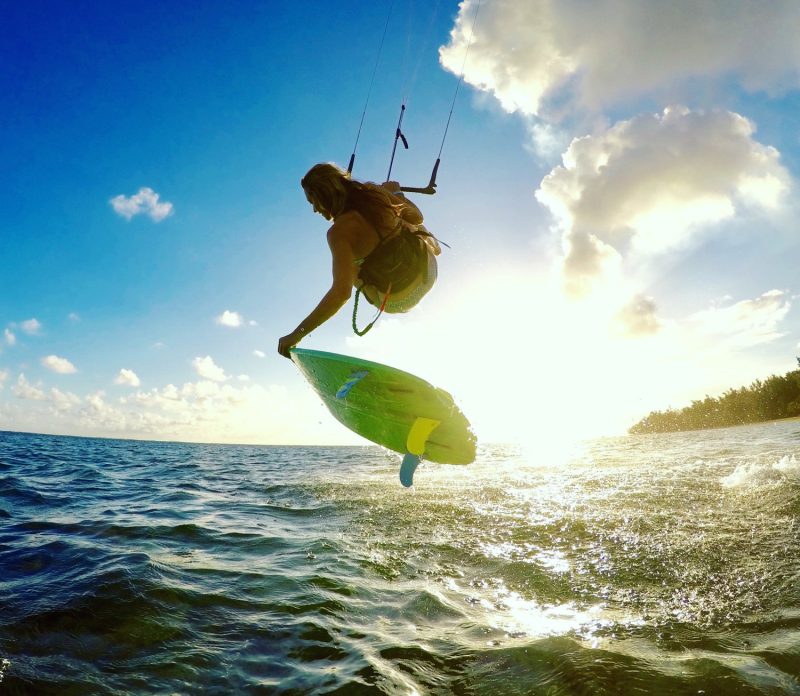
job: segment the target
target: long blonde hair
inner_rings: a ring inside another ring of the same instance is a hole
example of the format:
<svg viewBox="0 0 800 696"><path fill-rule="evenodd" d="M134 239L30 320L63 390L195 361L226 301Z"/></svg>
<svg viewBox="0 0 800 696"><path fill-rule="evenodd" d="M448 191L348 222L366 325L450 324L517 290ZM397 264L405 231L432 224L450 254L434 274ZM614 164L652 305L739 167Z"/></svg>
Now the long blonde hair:
<svg viewBox="0 0 800 696"><path fill-rule="evenodd" d="M348 172L331 163L321 163L313 166L301 180L301 184L311 203L319 209L325 210L334 218L338 215L349 210L355 210L362 214L378 231L380 237L395 228L402 206L390 192L382 187L370 182L360 182L353 180Z"/></svg>

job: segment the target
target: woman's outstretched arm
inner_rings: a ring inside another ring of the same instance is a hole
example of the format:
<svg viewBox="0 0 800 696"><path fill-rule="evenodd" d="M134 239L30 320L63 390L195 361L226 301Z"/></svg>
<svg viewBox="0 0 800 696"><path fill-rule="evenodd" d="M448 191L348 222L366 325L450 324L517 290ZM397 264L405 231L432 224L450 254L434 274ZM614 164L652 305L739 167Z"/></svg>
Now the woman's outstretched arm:
<svg viewBox="0 0 800 696"><path fill-rule="evenodd" d="M328 243L332 258L332 282L330 288L311 312L291 333L279 339L278 352L285 357L289 357L289 349L310 333L336 314L350 298L355 278L355 266L351 231L345 220L334 224L328 232Z"/></svg>

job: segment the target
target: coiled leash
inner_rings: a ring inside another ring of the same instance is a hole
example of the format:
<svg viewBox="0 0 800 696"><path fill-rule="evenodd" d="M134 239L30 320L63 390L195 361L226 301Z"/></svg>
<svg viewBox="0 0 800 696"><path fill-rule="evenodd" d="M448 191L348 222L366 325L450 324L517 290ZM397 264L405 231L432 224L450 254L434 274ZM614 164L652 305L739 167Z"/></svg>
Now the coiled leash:
<svg viewBox="0 0 800 696"><path fill-rule="evenodd" d="M387 303L388 298L391 292L391 283L390 283L384 297L380 307L376 315L373 319L362 331L357 328L357 316L359 297L362 292L361 288L357 288L354 304L352 319L352 328L356 335L363 336L373 327L384 311Z"/></svg>

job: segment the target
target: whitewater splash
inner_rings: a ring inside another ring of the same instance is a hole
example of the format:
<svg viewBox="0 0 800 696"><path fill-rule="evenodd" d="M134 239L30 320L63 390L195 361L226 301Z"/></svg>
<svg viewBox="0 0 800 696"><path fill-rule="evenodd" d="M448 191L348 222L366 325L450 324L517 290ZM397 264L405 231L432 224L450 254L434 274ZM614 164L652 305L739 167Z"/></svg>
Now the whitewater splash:
<svg viewBox="0 0 800 696"><path fill-rule="evenodd" d="M784 455L776 461L766 462L750 462L737 465L733 472L721 480L721 484L727 488L747 488L773 484L782 484L800 479L800 462L794 454L790 455Z"/></svg>

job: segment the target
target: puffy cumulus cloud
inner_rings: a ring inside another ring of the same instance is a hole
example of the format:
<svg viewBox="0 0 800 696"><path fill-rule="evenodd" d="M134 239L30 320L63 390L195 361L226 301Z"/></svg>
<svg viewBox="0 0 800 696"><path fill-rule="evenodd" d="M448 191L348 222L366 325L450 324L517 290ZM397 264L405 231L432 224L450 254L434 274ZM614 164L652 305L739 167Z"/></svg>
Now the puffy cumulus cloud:
<svg viewBox="0 0 800 696"><path fill-rule="evenodd" d="M20 323L20 327L23 332L30 335L35 335L41 332L42 326L40 322L35 318L31 318Z"/></svg>
<svg viewBox="0 0 800 696"><path fill-rule="evenodd" d="M602 241L596 236L592 234L583 234L568 232L564 239L564 256L562 269L564 274L564 286L568 295L575 297L581 297L590 293L597 278L615 278L619 276L622 263L622 255L612 246Z"/></svg>
<svg viewBox="0 0 800 696"><path fill-rule="evenodd" d="M443 67L459 75L463 68L464 81L493 94L508 112L519 111L530 114L538 114L544 96L568 80L577 68L574 59L562 50L554 33L546 30L554 11L548 0L499 0L484 3L478 11L477 0L463 0L448 45L440 48L440 61ZM479 10L480 22L475 21Z"/></svg>
<svg viewBox="0 0 800 696"><path fill-rule="evenodd" d="M234 403L241 399L241 393L233 387L229 385L222 385L215 381L206 380L197 382L184 384L183 395L194 399L199 402L203 402L211 400L220 400Z"/></svg>
<svg viewBox="0 0 800 696"><path fill-rule="evenodd" d="M236 311L225 310L222 314L215 318L217 324L233 328L238 328L242 326L246 323L242 315ZM251 321L250 320L249 325L255 325L255 322Z"/></svg>
<svg viewBox="0 0 800 696"><path fill-rule="evenodd" d="M20 373L16 383L12 390L15 396L19 399L37 401L44 401L46 398L45 392L38 386L36 386L27 381L24 374Z"/></svg>
<svg viewBox="0 0 800 696"><path fill-rule="evenodd" d="M95 415L106 415L110 413L116 415L111 407L105 402L105 392L101 390L86 396L83 402L84 414Z"/></svg>
<svg viewBox="0 0 800 696"><path fill-rule="evenodd" d="M41 358L41 364L48 369L59 374L71 374L76 372L77 370L73 364L68 359L54 355L49 355Z"/></svg>
<svg viewBox="0 0 800 696"><path fill-rule="evenodd" d="M655 335L661 328L661 322L658 317L656 304L653 298L639 294L632 298L618 313L616 318L624 334L634 337Z"/></svg>
<svg viewBox="0 0 800 696"><path fill-rule="evenodd" d="M791 301L784 291L773 289L754 299L742 300L732 304L710 308L691 315L686 321L687 327L705 339L713 338L718 345L727 349L743 349L773 341L786 334L779 330L779 324L786 316L791 306Z"/></svg>
<svg viewBox="0 0 800 696"><path fill-rule="evenodd" d="M246 325L251 326L256 326L259 324L254 320L247 320L238 312L229 310L225 310L221 315L215 317L215 322L219 325L234 328L239 328Z"/></svg>
<svg viewBox="0 0 800 696"><path fill-rule="evenodd" d="M800 86L800 5L794 0L775 0L766 4L757 0L708 0L700 5L689 0L661 1L596 0L590 3L573 0L493 0L482 3L473 29L477 0L463 0L448 44L440 49L440 61L445 68L459 75L466 55L464 81L493 94L507 111L553 117L556 105L570 110L578 106L594 109L643 94L673 93L681 84L701 84L706 80L735 77L745 89L779 91Z"/></svg>
<svg viewBox="0 0 800 696"><path fill-rule="evenodd" d="M193 367L199 376L205 379L217 382L226 381L228 378L223 369L215 364L210 355L203 357L196 357L192 362Z"/></svg>
<svg viewBox="0 0 800 696"><path fill-rule="evenodd" d="M554 161L565 151L571 139L566 131L551 124L533 119L527 119L526 124L530 141L526 146L526 149L548 161Z"/></svg>
<svg viewBox="0 0 800 696"><path fill-rule="evenodd" d="M8 379L9 375L9 373L7 369L0 369L0 389L2 389L6 380Z"/></svg>
<svg viewBox="0 0 800 696"><path fill-rule="evenodd" d="M258 349L254 349L256 350L253 350L253 355L258 358L262 359L266 357L266 356L265 352Z"/></svg>
<svg viewBox="0 0 800 696"><path fill-rule="evenodd" d="M8 346L12 346L16 345L16 336L10 329L6 328L4 331L4 340Z"/></svg>
<svg viewBox="0 0 800 696"><path fill-rule="evenodd" d="M139 378L134 371L126 368L122 368L114 381L115 384L120 385L124 385L134 387L139 387L141 383Z"/></svg>
<svg viewBox="0 0 800 696"><path fill-rule="evenodd" d="M145 214L150 217L153 221L158 222L173 214L173 203L160 201L160 195L148 187L141 187L137 193L129 197L120 194L110 199L110 204L116 213L129 220L138 215Z"/></svg>
<svg viewBox="0 0 800 696"><path fill-rule="evenodd" d="M62 412L67 411L81 404L81 398L77 395L71 392L65 392L55 388L51 388L49 394L46 398L50 401L56 411Z"/></svg>
<svg viewBox="0 0 800 696"><path fill-rule="evenodd" d="M672 107L659 114L645 114L616 124L600 134L574 139L559 165L543 179L535 197L552 211L564 231L564 271L568 289L575 294L585 293L600 276L609 276L630 253L653 255L685 246L701 229L730 218L739 210L775 210L792 183L776 149L755 141L753 123L740 115L727 111L702 112Z"/></svg>
<svg viewBox="0 0 800 696"><path fill-rule="evenodd" d="M221 315L216 318L216 323L225 326L237 328L243 325L243 317L238 312L227 310L225 310Z"/></svg>

